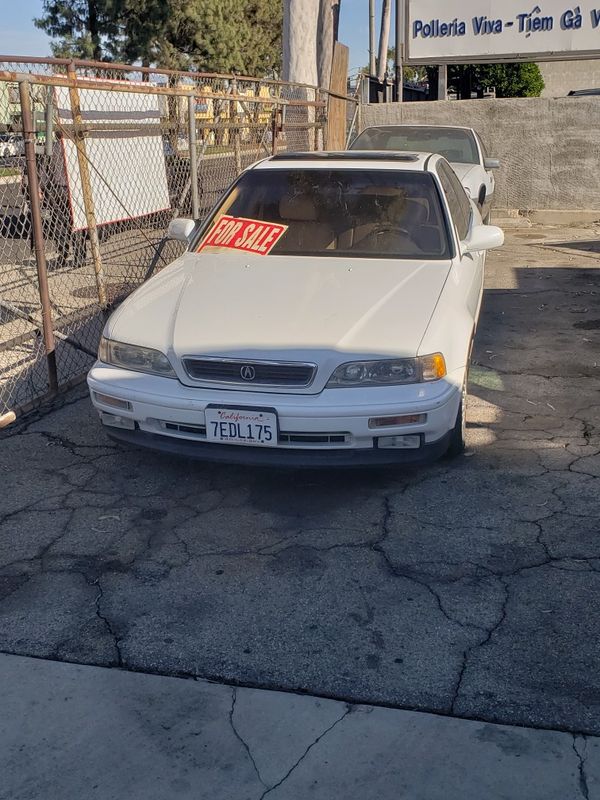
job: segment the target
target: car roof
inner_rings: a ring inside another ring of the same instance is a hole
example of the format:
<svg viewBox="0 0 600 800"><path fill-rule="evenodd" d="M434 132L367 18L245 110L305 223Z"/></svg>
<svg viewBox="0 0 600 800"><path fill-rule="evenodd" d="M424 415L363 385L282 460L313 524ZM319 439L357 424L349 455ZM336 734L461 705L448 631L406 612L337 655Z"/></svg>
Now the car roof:
<svg viewBox="0 0 600 800"><path fill-rule="evenodd" d="M431 167L440 160L444 160L438 154L415 152L359 150L344 151L293 152L277 154L257 163L254 169L275 169L292 167L296 169L333 168L352 168L374 170L392 169L406 171L431 171Z"/></svg>
<svg viewBox="0 0 600 800"><path fill-rule="evenodd" d="M416 128L433 130L437 129L452 130L460 130L472 133L475 133L475 129L467 126L461 126L445 124L434 124L412 123L400 123L396 124L373 125L365 127L358 135L360 135L368 130L387 130L399 128Z"/></svg>

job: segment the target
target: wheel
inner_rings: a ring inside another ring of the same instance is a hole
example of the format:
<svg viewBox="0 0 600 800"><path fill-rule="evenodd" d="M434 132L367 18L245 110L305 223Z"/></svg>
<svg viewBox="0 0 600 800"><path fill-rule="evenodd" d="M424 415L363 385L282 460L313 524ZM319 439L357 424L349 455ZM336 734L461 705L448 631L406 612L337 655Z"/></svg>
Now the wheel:
<svg viewBox="0 0 600 800"><path fill-rule="evenodd" d="M464 452L466 444L466 416L467 394L467 379L465 376L465 381L463 387L459 407L455 424L452 430L450 441L447 452L447 455L452 458L460 455Z"/></svg>

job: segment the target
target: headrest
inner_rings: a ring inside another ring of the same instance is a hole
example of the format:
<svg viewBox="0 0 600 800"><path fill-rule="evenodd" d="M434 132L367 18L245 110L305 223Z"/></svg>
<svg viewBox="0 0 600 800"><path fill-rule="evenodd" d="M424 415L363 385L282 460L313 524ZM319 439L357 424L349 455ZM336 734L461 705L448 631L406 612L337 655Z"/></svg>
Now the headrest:
<svg viewBox="0 0 600 800"><path fill-rule="evenodd" d="M316 207L312 199L305 195L297 195L295 196L284 196L280 202L279 212L282 219L293 221L316 221L318 217Z"/></svg>
<svg viewBox="0 0 600 800"><path fill-rule="evenodd" d="M444 149L440 153L444 157L450 162L459 162L461 159L463 154L460 149Z"/></svg>

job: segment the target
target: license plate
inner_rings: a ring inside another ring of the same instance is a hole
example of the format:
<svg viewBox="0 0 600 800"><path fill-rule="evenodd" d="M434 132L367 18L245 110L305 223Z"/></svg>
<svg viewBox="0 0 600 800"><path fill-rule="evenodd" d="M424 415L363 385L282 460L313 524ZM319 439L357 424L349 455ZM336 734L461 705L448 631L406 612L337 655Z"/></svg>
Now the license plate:
<svg viewBox="0 0 600 800"><path fill-rule="evenodd" d="M274 447L278 445L278 432L277 415L272 412L257 410L221 408L207 408L205 412L206 430L207 441L228 444Z"/></svg>

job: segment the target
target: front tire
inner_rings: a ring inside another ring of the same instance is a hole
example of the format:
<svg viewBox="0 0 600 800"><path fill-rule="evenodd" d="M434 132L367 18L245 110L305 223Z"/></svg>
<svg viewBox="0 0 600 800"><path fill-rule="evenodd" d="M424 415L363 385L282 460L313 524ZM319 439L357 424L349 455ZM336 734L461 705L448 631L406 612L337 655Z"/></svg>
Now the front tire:
<svg viewBox="0 0 600 800"><path fill-rule="evenodd" d="M451 459L464 453L466 446L466 417L467 395L467 379L465 376L465 381L463 387L459 407L455 424L451 434L450 442L448 447L447 454Z"/></svg>

